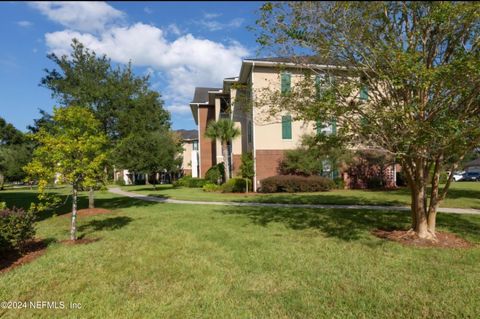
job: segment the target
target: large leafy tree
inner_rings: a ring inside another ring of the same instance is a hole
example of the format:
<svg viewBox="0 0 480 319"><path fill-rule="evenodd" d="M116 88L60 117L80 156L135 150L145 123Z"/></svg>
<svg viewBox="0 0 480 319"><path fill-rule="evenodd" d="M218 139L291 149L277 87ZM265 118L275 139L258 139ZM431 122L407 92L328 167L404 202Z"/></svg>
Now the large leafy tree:
<svg viewBox="0 0 480 319"><path fill-rule="evenodd" d="M170 116L163 106L163 102L159 93L150 89L148 76L136 76L133 72L131 65L113 67L111 62L105 55L99 56L93 51L85 48L83 44L74 39L72 43L72 50L70 56L58 56L53 53L47 57L57 66L53 70L45 69L46 74L41 81L41 85L51 90L53 96L61 106L76 105L88 108L100 122L103 131L109 139L110 154L115 155L121 154L129 155L122 151L113 151L119 148L125 148L127 143L131 143L131 147L142 144L145 136L140 133L147 133L168 131L170 127ZM109 156L108 166L114 166L127 169L130 167L123 166L128 160L118 156ZM148 152L153 150L136 151L137 156L145 156L145 158L136 158L140 162L150 161L151 157ZM48 125L48 117L44 114L37 124L41 125ZM93 196L94 184L89 192ZM159 165L163 160L158 158Z"/></svg>
<svg viewBox="0 0 480 319"><path fill-rule="evenodd" d="M210 121L205 132L205 136L212 139L219 139L221 144L223 159L224 157L225 177L226 181L228 181L230 177L230 164L228 160L228 143L234 139L240 136L241 133L239 129L235 127L235 125L233 121L229 119L220 119L217 121Z"/></svg>
<svg viewBox="0 0 480 319"><path fill-rule="evenodd" d="M178 171L181 165L182 159L178 155L182 150L181 142L176 135L169 131L165 130L159 130L155 131L149 131L133 132L125 138L121 140L113 152L121 166L133 172L143 173L154 177L153 182L154 188L156 188L156 177L157 173L169 173Z"/></svg>
<svg viewBox="0 0 480 319"><path fill-rule="evenodd" d="M46 188L56 177L71 185L72 205L72 211L70 237L72 241L77 239L76 219L77 215L77 195L80 187L90 185L97 180L103 171L106 158L105 148L108 140L102 130L101 124L87 108L78 106L70 106L61 108L54 108L53 124L48 130L42 126L38 132L32 135L33 139L39 144L33 155L33 159L25 168L31 178L38 181L40 198L46 194Z"/></svg>
<svg viewBox="0 0 480 319"><path fill-rule="evenodd" d="M17 130L12 124L8 123L2 118L0 116L0 189L3 189L5 180L14 181L20 181L26 176L22 168L30 161L31 157L32 145L21 131Z"/></svg>
<svg viewBox="0 0 480 319"><path fill-rule="evenodd" d="M375 147L394 155L401 163L411 191L412 235L435 240L436 218L438 205L445 198L453 176L440 188L439 178L442 170L454 171L467 153L480 143L480 4L475 2L305 2L267 3L262 6L258 23L258 40L263 46L283 55L296 56L312 74L321 74L320 79L333 79L320 99L315 94L314 85L307 85L308 76L286 97L276 99L281 108L288 109L299 118L316 121L320 116L336 117L342 132L348 136L352 144ZM329 66L321 69L309 67L308 62ZM298 57L306 54L315 56L315 60Z"/></svg>

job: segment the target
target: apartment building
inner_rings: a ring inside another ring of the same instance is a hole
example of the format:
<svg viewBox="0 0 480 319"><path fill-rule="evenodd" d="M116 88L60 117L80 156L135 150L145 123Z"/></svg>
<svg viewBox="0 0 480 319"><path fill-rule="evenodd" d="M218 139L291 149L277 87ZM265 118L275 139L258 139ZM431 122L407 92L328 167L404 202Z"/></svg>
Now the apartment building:
<svg viewBox="0 0 480 319"><path fill-rule="evenodd" d="M336 72L343 73L344 69L315 61L307 63L299 63L287 58L268 58L264 59L249 59L243 60L238 76L224 79L222 88L215 88L197 87L190 105L193 117L198 127L199 154L199 169L198 176L202 178L211 166L224 161L221 150L220 141L212 140L204 136L209 121L216 120L225 117L232 119L241 132L241 137L235 139L229 143L229 158L231 170L231 177L237 175L241 160L241 155L248 152L253 153L255 174L254 181L254 190L261 186L261 180L278 174L279 165L284 157L285 151L295 149L301 145L301 139L303 135L316 133L318 128L315 122L293 121L291 115L286 112L282 112L272 115L267 106L249 106L243 101L257 101L260 93L266 90L277 90L283 93L289 91L293 86L304 78L305 68L314 69L318 77L328 73ZM336 130L336 122L326 123L326 127L321 128L324 132L334 134ZM359 99L368 99L368 93L362 90L359 94Z"/></svg>

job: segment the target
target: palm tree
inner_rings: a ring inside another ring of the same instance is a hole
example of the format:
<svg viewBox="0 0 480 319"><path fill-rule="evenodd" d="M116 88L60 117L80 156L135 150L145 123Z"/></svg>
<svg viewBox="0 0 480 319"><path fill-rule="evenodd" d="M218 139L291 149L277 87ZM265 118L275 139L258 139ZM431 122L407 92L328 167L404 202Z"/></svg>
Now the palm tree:
<svg viewBox="0 0 480 319"><path fill-rule="evenodd" d="M224 157L225 177L226 181L230 180L229 179L229 174L230 170L228 158L228 142L238 137L241 133L239 129L234 126L234 122L229 119L220 119L217 121L209 121L205 134L207 138L215 139L219 139L221 141L222 151L223 159Z"/></svg>

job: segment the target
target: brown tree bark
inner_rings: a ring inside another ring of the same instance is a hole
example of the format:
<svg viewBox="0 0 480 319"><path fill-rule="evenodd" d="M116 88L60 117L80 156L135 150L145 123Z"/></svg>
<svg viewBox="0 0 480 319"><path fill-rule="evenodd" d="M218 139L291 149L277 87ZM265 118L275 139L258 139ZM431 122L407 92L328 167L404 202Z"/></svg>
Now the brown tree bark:
<svg viewBox="0 0 480 319"><path fill-rule="evenodd" d="M94 201L94 191L93 187L90 187L89 190L89 196L88 194L89 198L88 198L89 200L89 209L91 209L95 208Z"/></svg>
<svg viewBox="0 0 480 319"><path fill-rule="evenodd" d="M74 242L77 238L76 234L77 232L76 222L77 214L77 185L75 184L73 185L72 198L72 213L71 222L70 239Z"/></svg>

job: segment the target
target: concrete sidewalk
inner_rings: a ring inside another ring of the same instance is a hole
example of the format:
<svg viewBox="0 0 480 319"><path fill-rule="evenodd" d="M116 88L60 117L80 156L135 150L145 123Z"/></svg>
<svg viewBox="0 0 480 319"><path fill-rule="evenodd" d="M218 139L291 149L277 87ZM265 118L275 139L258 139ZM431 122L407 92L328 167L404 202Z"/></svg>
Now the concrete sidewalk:
<svg viewBox="0 0 480 319"><path fill-rule="evenodd" d="M384 210L409 211L410 207L398 206L387 206L365 205L333 205L311 204L291 204L269 203L243 202L225 202L193 201L171 199L145 195L132 192L123 191L119 188L110 188L109 192L119 195L141 200L162 203L181 204L204 205L235 206L255 207L296 208L336 209L351 209L358 210L362 209L375 210ZM473 209L451 208L439 208L438 211L443 213L464 214L469 214L480 215L480 210Z"/></svg>

